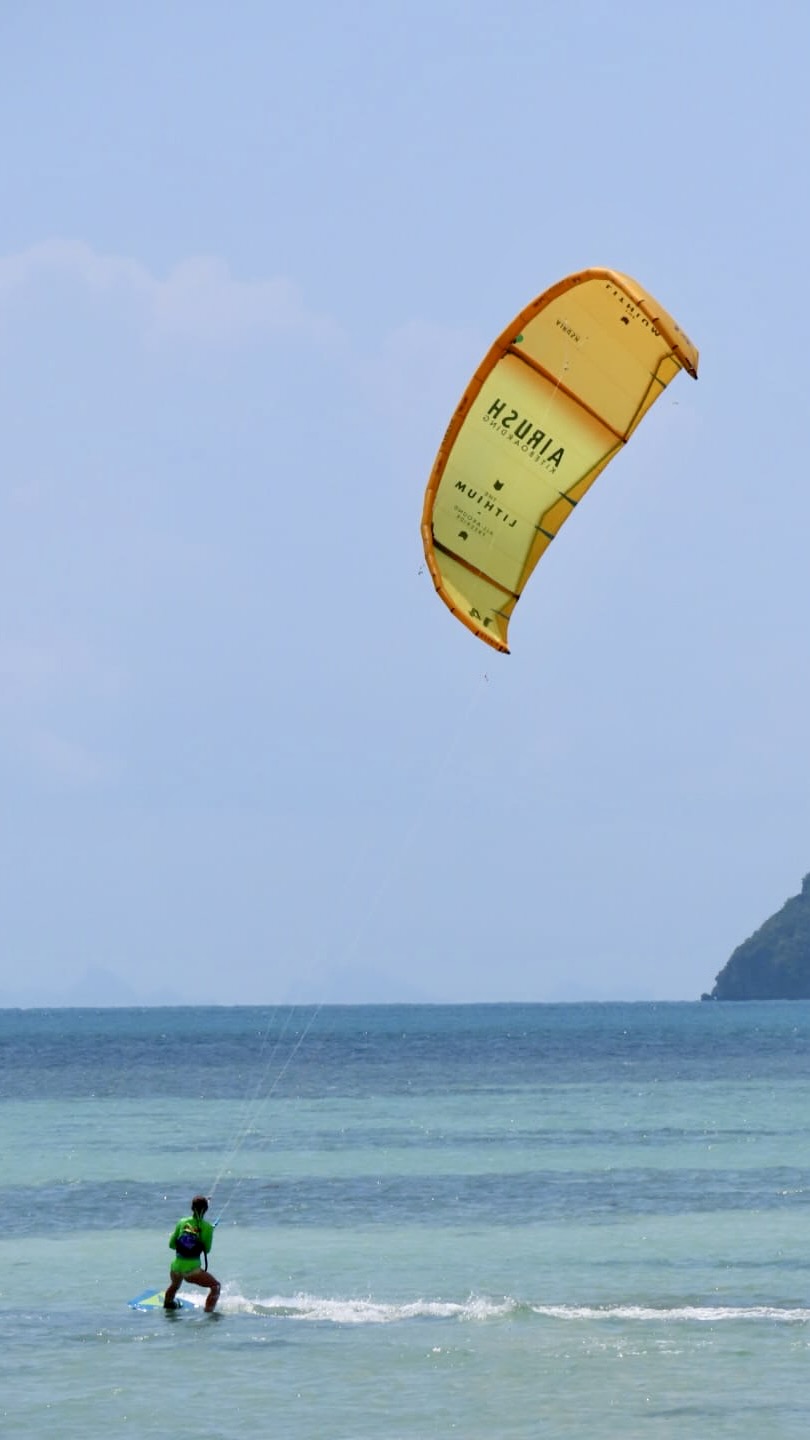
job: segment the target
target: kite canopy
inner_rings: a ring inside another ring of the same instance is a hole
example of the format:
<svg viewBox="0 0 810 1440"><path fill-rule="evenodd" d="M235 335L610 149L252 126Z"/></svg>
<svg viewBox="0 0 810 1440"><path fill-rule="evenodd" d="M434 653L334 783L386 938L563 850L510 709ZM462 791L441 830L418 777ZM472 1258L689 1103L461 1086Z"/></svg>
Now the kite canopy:
<svg viewBox="0 0 810 1440"><path fill-rule="evenodd" d="M433 467L423 504L422 533L426 558L438 593L458 619L488 644L505 653L508 621L535 566L569 514L681 368L697 379L698 351L672 318L635 280L608 269L589 269L562 280L528 305L498 338L474 374L452 418Z"/></svg>

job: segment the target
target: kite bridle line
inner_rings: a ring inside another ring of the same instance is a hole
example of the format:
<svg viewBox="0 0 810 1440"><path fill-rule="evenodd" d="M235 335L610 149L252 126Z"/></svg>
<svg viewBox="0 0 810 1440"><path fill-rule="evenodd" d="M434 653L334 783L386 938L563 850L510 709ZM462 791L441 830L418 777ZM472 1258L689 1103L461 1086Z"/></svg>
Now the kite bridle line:
<svg viewBox="0 0 810 1440"><path fill-rule="evenodd" d="M222 1159L209 1192L213 1195L238 1158L248 1136L256 1127L263 1109L272 1099L323 1009L322 1002L311 1006L289 1005L280 1032L270 1046L271 1030L279 1007L273 1007L262 1037L262 1052L270 1048L250 1097L246 1102L241 1123ZM423 802L402 835L398 847L359 918L354 931L345 943L332 953L327 969L353 958L381 906L425 822L429 806L434 809L438 783L446 774L453 760L461 736L466 730L488 687L488 673L477 672L472 690L445 748L432 768L424 787ZM572 342L565 336L562 365L541 412L541 423L546 422L557 393L569 369ZM363 858L355 857L352 873L347 883L348 893L360 893L358 881L367 871L366 854L379 852L379 843L367 846ZM281 1048L298 1009L309 1012L305 1023L282 1063L278 1063ZM220 1209L220 1216L225 1213L244 1183L245 1176L234 1178ZM316 955L304 977L311 983ZM503 351L521 357L514 343ZM494 533L488 544L494 544Z"/></svg>

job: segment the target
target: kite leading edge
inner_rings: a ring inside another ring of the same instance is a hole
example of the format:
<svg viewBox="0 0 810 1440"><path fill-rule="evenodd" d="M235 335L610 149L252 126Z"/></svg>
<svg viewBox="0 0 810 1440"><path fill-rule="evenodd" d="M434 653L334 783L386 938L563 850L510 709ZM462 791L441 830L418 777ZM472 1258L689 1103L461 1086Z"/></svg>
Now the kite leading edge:
<svg viewBox="0 0 810 1440"><path fill-rule="evenodd" d="M486 643L507 654L508 621L533 570L564 521L681 368L697 379L698 351L668 313L633 279L608 269L593 268L565 278L530 303L494 343L470 381L453 416L434 463L424 500L422 534L426 558L438 594L458 619Z"/></svg>

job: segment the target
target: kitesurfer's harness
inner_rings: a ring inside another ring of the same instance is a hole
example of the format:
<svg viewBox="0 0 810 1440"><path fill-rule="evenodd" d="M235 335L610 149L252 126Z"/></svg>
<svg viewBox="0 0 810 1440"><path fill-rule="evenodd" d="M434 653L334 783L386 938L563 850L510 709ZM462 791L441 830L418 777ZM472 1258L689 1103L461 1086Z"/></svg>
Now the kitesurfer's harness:
<svg viewBox="0 0 810 1440"><path fill-rule="evenodd" d="M208 1267L206 1250L202 1240L201 1229L201 1217L195 1213L191 1223L185 1225L175 1240L175 1252L183 1259L198 1259L201 1255L203 1258L203 1268L207 1271Z"/></svg>

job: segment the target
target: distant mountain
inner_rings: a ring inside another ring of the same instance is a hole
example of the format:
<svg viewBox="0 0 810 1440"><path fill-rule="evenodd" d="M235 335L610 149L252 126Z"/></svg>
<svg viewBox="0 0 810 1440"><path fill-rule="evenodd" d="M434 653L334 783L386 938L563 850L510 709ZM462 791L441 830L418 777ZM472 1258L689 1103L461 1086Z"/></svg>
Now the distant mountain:
<svg viewBox="0 0 810 1440"><path fill-rule="evenodd" d="M788 899L779 911L766 920L750 937L737 947L717 977L712 992L701 997L706 1000L810 999L810 874L803 879L801 893Z"/></svg>
<svg viewBox="0 0 810 1440"><path fill-rule="evenodd" d="M136 992L130 985L109 971L92 966L78 979L63 988L33 990L29 989L0 993L0 1008L103 1008L177 1005L183 1003L177 994L168 990L144 994Z"/></svg>

